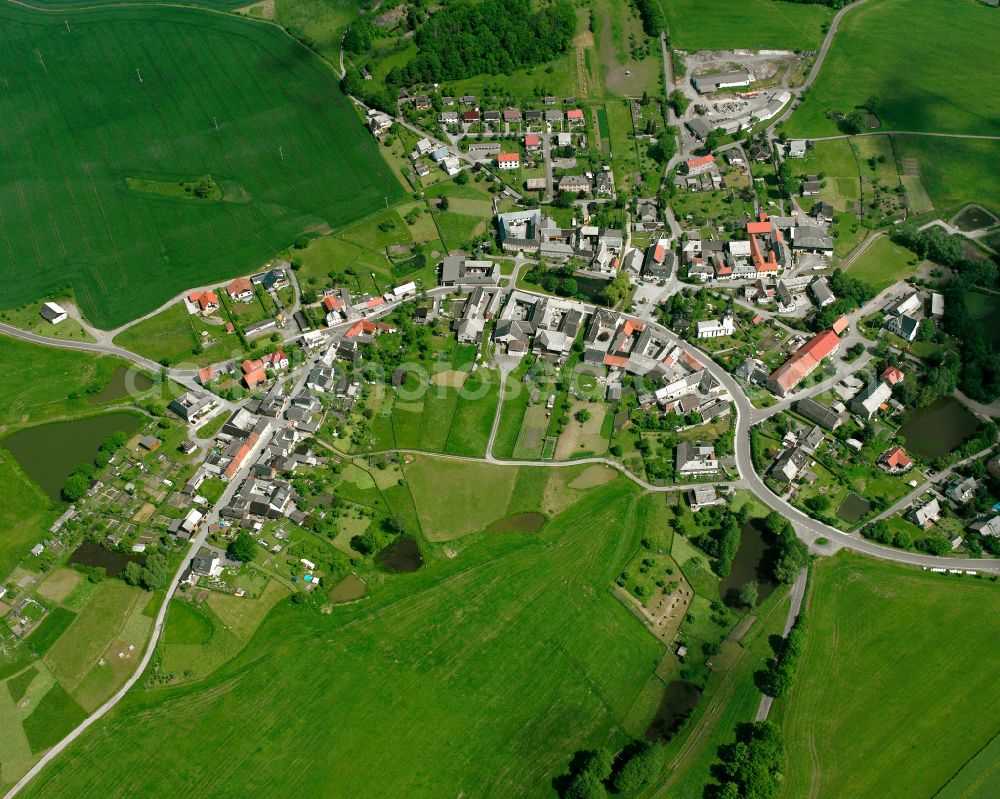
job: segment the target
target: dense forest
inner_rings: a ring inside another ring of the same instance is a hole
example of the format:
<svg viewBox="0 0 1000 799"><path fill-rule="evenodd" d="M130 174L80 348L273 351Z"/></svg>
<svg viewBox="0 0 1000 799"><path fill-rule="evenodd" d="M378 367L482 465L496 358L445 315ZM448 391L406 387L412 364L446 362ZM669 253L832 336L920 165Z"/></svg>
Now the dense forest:
<svg viewBox="0 0 1000 799"><path fill-rule="evenodd" d="M416 34L417 56L403 68L394 68L385 79L391 87L460 79L481 74L496 75L543 63L566 51L575 33L576 15L571 0L555 0L534 12L529 0L484 0L478 4L458 0L448 3L419 28Z"/></svg>

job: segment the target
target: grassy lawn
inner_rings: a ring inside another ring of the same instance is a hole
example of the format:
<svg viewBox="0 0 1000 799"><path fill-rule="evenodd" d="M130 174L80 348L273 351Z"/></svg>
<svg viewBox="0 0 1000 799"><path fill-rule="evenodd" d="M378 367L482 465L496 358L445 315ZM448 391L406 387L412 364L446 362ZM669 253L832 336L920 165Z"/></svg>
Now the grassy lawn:
<svg viewBox="0 0 1000 799"><path fill-rule="evenodd" d="M108 329L142 314L190 286L235 275L264 262L303 234L333 230L400 198L402 188L378 154L328 65L276 28L230 15L177 7L165 10L135 7L124 17L112 9L87 9L74 13L71 34L63 21L36 9L5 7L0 15L11 34L0 60L11 87L0 101L3 117L18 120L3 159L21 176L7 182L0 196L8 242L0 257L6 279L2 305L14 308L53 291L70 288L86 317ZM127 178L160 181L190 180L209 173L223 191L221 200L174 198L130 190ZM91 122L84 130L72 125L81 117Z"/></svg>
<svg viewBox="0 0 1000 799"><path fill-rule="evenodd" d="M980 80L982 65L990 62L1000 35L1000 17L976 0L886 0L859 8L844 16L820 74L803 103L784 126L790 135L802 136L836 134L836 124L825 116L831 108L846 114L875 94L879 99L875 109L883 129L988 134L1000 134L1000 89L993 83L984 86ZM719 16L720 22L731 25L731 17ZM957 61L951 55L960 51L964 56ZM704 22L698 15L691 19Z"/></svg>
<svg viewBox="0 0 1000 799"><path fill-rule="evenodd" d="M187 363L194 365L204 365L239 356L242 351L240 340L234 333L228 333L223 322L227 317L221 308L213 317L219 324L210 323L196 315L188 314L184 302L177 302L159 313L127 329L115 337L114 343L151 360L158 362L166 361L172 364ZM233 313L240 324L250 324L253 318L243 319L240 314L248 315L262 309L260 303L255 300L251 305L235 304ZM263 314L257 313L258 318L263 318ZM202 336L203 330L208 336Z"/></svg>
<svg viewBox="0 0 1000 799"><path fill-rule="evenodd" d="M39 312L43 302L35 301L21 307L0 312L0 321L41 336L65 340L91 342L94 338L83 329L82 325L75 318L69 318L55 325L42 318ZM55 302L62 303L62 298L57 298Z"/></svg>
<svg viewBox="0 0 1000 799"><path fill-rule="evenodd" d="M825 183L818 198L827 202L839 211L851 210L861 197L859 171L857 161L849 139L838 139L827 141L818 141L808 150L806 156L796 163L792 162L796 173L819 175Z"/></svg>
<svg viewBox="0 0 1000 799"><path fill-rule="evenodd" d="M621 743L622 733L639 734L649 719L629 716L663 649L606 589L638 544L636 490L620 480L586 493L538 534L500 534L475 541L451 558L434 558L418 573L389 578L365 603L335 607L327 616L282 603L274 609L244 653L206 679L186 686L134 693L29 788L29 795L53 796L112 790L125 775L136 794L175 794L188 779L180 762L204 774L201 790L211 795L220 791L267 797L309 790L331 795L482 796L549 796L551 778L565 770L572 753L582 747ZM265 775L250 769L208 769L222 750L236 763L256 753L270 764ZM335 721L323 736L313 735L318 714ZM302 713L300 686L309 685L311 712ZM376 762L364 755L378 739L381 755ZM266 736L246 736L247 727L269 730ZM284 691L268 690L279 673ZM316 681L316 673L337 674L337 679Z"/></svg>
<svg viewBox="0 0 1000 799"><path fill-rule="evenodd" d="M901 279L911 277L919 266L910 263L918 259L910 251L894 243L887 237L883 237L868 247L856 262L852 264L848 270L850 276L867 282L877 293Z"/></svg>
<svg viewBox="0 0 1000 799"><path fill-rule="evenodd" d="M787 757L783 796L929 796L941 787L996 734L996 717L981 710L1000 702L1000 692L989 659L983 657L1000 633L1000 594L993 585L970 578L949 577L845 554L818 562L814 572L807 643L796 685L787 701L784 723ZM919 758L912 757L916 747L923 752Z"/></svg>
<svg viewBox="0 0 1000 799"><path fill-rule="evenodd" d="M823 39L822 25L832 18L832 11L822 6L785 3L774 0L717 0L708 8L698 0L666 0L662 3L673 47L692 51L710 49L818 49Z"/></svg>

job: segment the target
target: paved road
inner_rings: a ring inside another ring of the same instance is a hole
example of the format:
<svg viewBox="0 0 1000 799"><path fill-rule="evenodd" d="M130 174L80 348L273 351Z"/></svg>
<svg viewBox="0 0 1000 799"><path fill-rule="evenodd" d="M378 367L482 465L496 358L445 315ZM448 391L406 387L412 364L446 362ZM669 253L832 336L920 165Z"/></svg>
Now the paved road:
<svg viewBox="0 0 1000 799"><path fill-rule="evenodd" d="M808 516L771 491L753 467L749 433L756 422L774 412L772 408L763 410L755 409L735 378L713 361L707 353L686 342L648 316L622 314L627 318L651 324L668 340L697 351L705 368L726 390L732 399L736 416L735 440L736 462L739 479L730 484L748 489L767 507L779 513L791 522L798 536L816 553L831 554L842 548L847 548L876 558L929 568L946 568L1000 573L1000 559L949 558L904 551L880 545L864 539L857 533L846 533ZM783 407L796 399L823 388L865 365L872 356L867 353L852 364L839 363L837 375L807 392L801 392L783 400L777 407ZM617 468L644 487L648 484L625 470L615 462L608 460L607 465ZM583 303L591 314L597 307ZM539 462L515 462L526 465ZM495 459L491 462L512 463ZM863 314L860 308L853 316ZM549 296L528 291L537 296ZM657 486L650 490L664 490ZM823 538L826 543L816 543ZM606 460L596 459L599 464Z"/></svg>
<svg viewBox="0 0 1000 799"><path fill-rule="evenodd" d="M248 474L257 455L269 438L265 435L248 459L245 465L228 485L225 491L206 518L200 532L192 538L186 553L171 580L154 622L154 626L142 656L134 672L121 688L56 745L46 752L38 762L5 793L4 799L13 799L36 776L89 728L115 707L141 678L154 653L165 624L170 599L179 585L182 574L192 558L206 541L208 525L218 520L218 511L226 505Z"/></svg>
<svg viewBox="0 0 1000 799"><path fill-rule="evenodd" d="M870 136L880 136L884 135L895 136L916 136L950 138L982 140L1000 140L1000 135L990 135L968 134L922 131L894 130L872 131L855 134L844 134L816 137L809 137L810 141L823 141Z"/></svg>
<svg viewBox="0 0 1000 799"><path fill-rule="evenodd" d="M790 593L791 603L783 632L783 639L787 637L799 614L804 597L808 578L808 569L802 569L793 584ZM767 719L773 702L773 698L763 693L754 721L762 721Z"/></svg>

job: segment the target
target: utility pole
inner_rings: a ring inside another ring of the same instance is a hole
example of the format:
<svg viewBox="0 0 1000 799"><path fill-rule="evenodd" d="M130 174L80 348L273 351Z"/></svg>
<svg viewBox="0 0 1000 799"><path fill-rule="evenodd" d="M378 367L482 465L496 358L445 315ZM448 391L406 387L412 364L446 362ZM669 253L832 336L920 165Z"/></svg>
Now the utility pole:
<svg viewBox="0 0 1000 799"><path fill-rule="evenodd" d="M279 146L279 157L282 161L283 159L283 147L281 146Z"/></svg>
<svg viewBox="0 0 1000 799"><path fill-rule="evenodd" d="M136 68L136 72L140 83L144 83L139 68Z"/></svg>
<svg viewBox="0 0 1000 799"><path fill-rule="evenodd" d="M217 118L213 116L213 122L214 126L217 131L219 130L219 125L217 121Z"/></svg>
<svg viewBox="0 0 1000 799"><path fill-rule="evenodd" d="M69 25L68 20L64 20L64 23L66 27L67 31L67 32L71 33L71 30Z"/></svg>

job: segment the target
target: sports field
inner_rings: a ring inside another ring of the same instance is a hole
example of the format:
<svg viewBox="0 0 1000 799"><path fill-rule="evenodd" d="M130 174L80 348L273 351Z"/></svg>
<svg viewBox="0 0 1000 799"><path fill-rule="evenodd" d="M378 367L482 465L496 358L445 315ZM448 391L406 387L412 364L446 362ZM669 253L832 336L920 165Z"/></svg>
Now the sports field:
<svg viewBox="0 0 1000 799"><path fill-rule="evenodd" d="M824 37L822 26L834 16L829 9L820 5L791 3L772 0L663 0L662 5L666 18L671 44L676 48L691 51L709 49L818 49Z"/></svg>
<svg viewBox="0 0 1000 799"><path fill-rule="evenodd" d="M84 313L99 327L113 327L146 312L187 287L253 270L301 234L336 229L398 199L402 193L327 66L276 27L214 12L178 7L96 9L52 15L7 4L0 11L5 37L0 64L7 88L0 96L0 115L9 121L0 137L0 275L4 282L2 305L12 307L70 285ZM167 181L191 180L211 174L223 193L221 201L140 193L128 188L127 178Z"/></svg>
<svg viewBox="0 0 1000 799"><path fill-rule="evenodd" d="M537 534L506 533L481 538L452 557L435 557L419 573L387 579L382 590L361 604L336 607L328 616L286 603L279 604L241 655L201 682L176 688L135 692L41 775L25 796L120 795L126 784L129 795L179 795L196 772L202 794L271 797L307 794L330 796L484 797L551 796L551 778L563 772L576 749L621 742L623 733L637 734L648 720L628 716L663 649L606 588L638 545L638 492L621 479L589 492ZM267 763L267 768L246 768L250 762Z"/></svg>
<svg viewBox="0 0 1000 799"><path fill-rule="evenodd" d="M830 109L848 113L872 96L877 96L876 111L883 129L1000 135L1000 89L995 81L982 80L983 65L995 62L996 42L1000 40L1000 16L978 0L881 0L851 11L843 18L819 75L802 104L784 126L788 135L812 136L838 133L835 122L825 116Z"/></svg>
<svg viewBox="0 0 1000 799"><path fill-rule="evenodd" d="M786 701L784 728L787 753L783 797L869 796L890 797L932 796L997 734L997 715L985 709L997 707L1000 695L992 660L983 653L991 652L1000 633L1000 589L986 581L922 571L843 554L818 561L814 570L807 643L795 689Z"/></svg>

